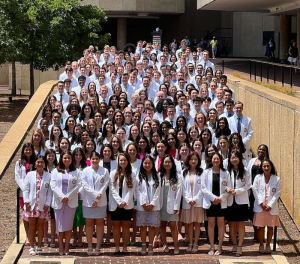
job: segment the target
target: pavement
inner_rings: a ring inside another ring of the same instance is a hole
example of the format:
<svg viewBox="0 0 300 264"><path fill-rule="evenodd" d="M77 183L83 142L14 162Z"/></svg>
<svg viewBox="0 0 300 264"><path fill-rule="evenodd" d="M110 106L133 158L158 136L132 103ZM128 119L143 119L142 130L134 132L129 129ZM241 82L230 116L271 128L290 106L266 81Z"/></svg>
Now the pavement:
<svg viewBox="0 0 300 264"><path fill-rule="evenodd" d="M73 263L77 264L96 263L109 263L113 264L122 263L134 263L138 264L147 263L160 263L164 264L173 263L213 263L218 264L241 263L258 263L273 264L278 263L283 264L288 263L278 247L276 252L274 252L270 255L262 255L258 253L258 244L253 242L253 237L252 226L250 222L246 222L246 235L243 250L243 257L236 257L231 252L232 245L227 238L225 238L223 248L223 254L220 256L208 256L209 245L205 243L206 241L204 230L204 227L201 227L201 237L199 241L199 252L196 254L187 254L185 251L188 245L184 244L180 244L180 254L176 256L173 255L173 250L168 253L164 253L162 247L154 250L154 255L152 256L147 255L143 256L139 253L142 247L129 247L127 251L131 252L127 255L115 256L113 242L111 247L106 246L102 248L102 254L99 256L88 256L86 243L84 248L70 249L70 256L59 256L58 252L58 248L43 247L43 253L37 256L29 256L29 246L25 245L20 257L17 263L22 264L27 264L32 263L36 264L41 263ZM172 249L172 240L170 237L170 230L168 230L168 240L170 249ZM23 227L22 229L21 236L23 242L25 236ZM11 252L8 249L6 256L10 254L16 254L16 252ZM140 244L140 238L137 237L138 244ZM94 247L96 241L94 237ZM5 263L5 258L1 263ZM84 236L84 242L86 239Z"/></svg>

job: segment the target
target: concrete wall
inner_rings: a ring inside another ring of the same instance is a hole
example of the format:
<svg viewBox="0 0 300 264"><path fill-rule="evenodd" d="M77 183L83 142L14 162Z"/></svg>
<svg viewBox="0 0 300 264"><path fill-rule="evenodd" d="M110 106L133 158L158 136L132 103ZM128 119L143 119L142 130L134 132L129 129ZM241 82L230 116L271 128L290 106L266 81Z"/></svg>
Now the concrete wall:
<svg viewBox="0 0 300 264"><path fill-rule="evenodd" d="M275 43L277 44L277 48L276 52L280 51L278 47L279 43L280 23L280 16L269 16L265 13L243 12L233 12L233 41L234 45L233 50L233 56L238 57L263 57L265 53L266 48L263 44L263 31L275 31ZM296 33L296 18L292 17L292 24L291 33Z"/></svg>
<svg viewBox="0 0 300 264"><path fill-rule="evenodd" d="M19 63L16 63L16 78L17 94L19 91L19 89L26 90L30 90L30 70L29 65L23 65ZM43 83L50 80L55 80L56 82L59 78L59 75L63 72L63 68L58 71L55 71L51 69L45 72L34 70L34 80L35 90ZM11 90L11 82L12 68L10 63L9 68L9 87Z"/></svg>
<svg viewBox="0 0 300 264"><path fill-rule="evenodd" d="M300 100L298 99L246 81L228 75L228 81L230 88L234 89L236 95L236 99L244 103L244 111L245 115L251 117L253 122L254 136L251 142L252 149L256 152L258 146L263 143L269 146L270 157L274 164L281 179L281 183L282 189L281 198L290 214L294 220L298 228L300 228L300 178L299 174L300 168Z"/></svg>
<svg viewBox="0 0 300 264"><path fill-rule="evenodd" d="M181 0L150 0L152 1L146 0L84 0L80 2L82 5L86 5L91 4L103 8L108 11L108 16L110 11L123 12L136 12L157 13L185 13L184 6L185 1Z"/></svg>
<svg viewBox="0 0 300 264"><path fill-rule="evenodd" d="M7 62L6 64L0 65L0 85L7 85L8 87L9 83L9 65Z"/></svg>

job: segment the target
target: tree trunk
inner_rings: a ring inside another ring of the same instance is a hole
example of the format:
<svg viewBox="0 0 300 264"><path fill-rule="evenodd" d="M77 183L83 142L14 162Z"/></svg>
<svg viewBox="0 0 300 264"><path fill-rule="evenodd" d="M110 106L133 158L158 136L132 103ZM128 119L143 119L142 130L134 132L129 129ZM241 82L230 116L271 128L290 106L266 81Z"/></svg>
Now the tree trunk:
<svg viewBox="0 0 300 264"><path fill-rule="evenodd" d="M31 99L34 93L34 73L33 62L31 62L30 65L30 97Z"/></svg>
<svg viewBox="0 0 300 264"><path fill-rule="evenodd" d="M16 70L15 61L13 61L12 64L12 88L11 95L16 95Z"/></svg>

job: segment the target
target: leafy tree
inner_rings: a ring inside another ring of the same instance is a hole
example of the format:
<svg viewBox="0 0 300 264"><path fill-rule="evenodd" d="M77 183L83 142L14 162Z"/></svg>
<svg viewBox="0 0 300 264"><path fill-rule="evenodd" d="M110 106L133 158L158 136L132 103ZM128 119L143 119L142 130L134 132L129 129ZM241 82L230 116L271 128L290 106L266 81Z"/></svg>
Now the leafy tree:
<svg viewBox="0 0 300 264"><path fill-rule="evenodd" d="M31 96L34 91L34 69L44 71L50 68L57 70L64 65L67 60L76 60L82 56L82 52L90 45L101 47L108 41L110 34L100 35L102 29L101 24L107 21L104 10L91 5L83 6L76 0L25 0L21 1L15 0L5 0L8 2L14 2L14 5L9 4L5 4L6 9L0 13L0 40L2 32L8 36L3 46L0 41L0 60L12 61L11 59L2 55L8 50L8 43L12 40L14 45L10 45L13 49L18 51L14 60L17 60L24 64L30 64L30 84ZM7 14L6 10L9 10L9 21L13 21L16 16L22 25L11 22L9 29L15 31L18 26L19 30L15 36L12 32L7 32L6 24L5 19ZM0 3L0 10L3 8Z"/></svg>

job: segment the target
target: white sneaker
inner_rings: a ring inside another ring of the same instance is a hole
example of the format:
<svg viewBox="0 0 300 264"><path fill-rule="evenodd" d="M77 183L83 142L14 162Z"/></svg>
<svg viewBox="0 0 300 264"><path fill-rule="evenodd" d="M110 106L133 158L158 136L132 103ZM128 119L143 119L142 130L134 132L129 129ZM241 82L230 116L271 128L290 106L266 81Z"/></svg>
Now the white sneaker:
<svg viewBox="0 0 300 264"><path fill-rule="evenodd" d="M35 256L36 254L35 250L32 246L29 250L29 254L32 256Z"/></svg>

